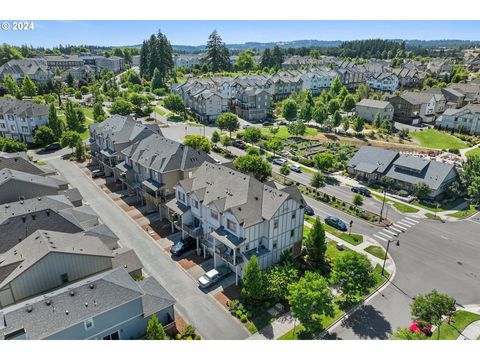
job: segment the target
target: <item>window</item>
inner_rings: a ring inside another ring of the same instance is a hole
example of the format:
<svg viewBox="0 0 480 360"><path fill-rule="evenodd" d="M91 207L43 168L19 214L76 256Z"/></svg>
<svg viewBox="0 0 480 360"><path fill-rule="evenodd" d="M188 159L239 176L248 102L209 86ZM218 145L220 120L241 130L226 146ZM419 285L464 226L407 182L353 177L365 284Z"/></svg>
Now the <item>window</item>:
<svg viewBox="0 0 480 360"><path fill-rule="evenodd" d="M192 198L193 202L193 206L198 209L199 208L199 204L197 200L193 199Z"/></svg>
<svg viewBox="0 0 480 360"><path fill-rule="evenodd" d="M103 340L118 340L120 339L119 334L119 332L117 331L109 335L103 337Z"/></svg>
<svg viewBox="0 0 480 360"><path fill-rule="evenodd" d="M28 132L28 127L24 126L22 126L22 132Z"/></svg>
<svg viewBox="0 0 480 360"><path fill-rule="evenodd" d="M6 129L4 128L6 128L5 125L6 124L0 123L0 128Z"/></svg>
<svg viewBox="0 0 480 360"><path fill-rule="evenodd" d="M278 219L275 219L273 223L273 229L278 229Z"/></svg>
<svg viewBox="0 0 480 360"><path fill-rule="evenodd" d="M178 197L180 201L184 203L186 202L185 199L185 194L180 192L178 192Z"/></svg>
<svg viewBox="0 0 480 360"><path fill-rule="evenodd" d="M15 125L11 125L10 129L11 127L11 131L16 131L16 126Z"/></svg>
<svg viewBox="0 0 480 360"><path fill-rule="evenodd" d="M291 218L293 221L296 217L296 212L293 212Z"/></svg>
<svg viewBox="0 0 480 360"><path fill-rule="evenodd" d="M237 229L237 225L234 221L227 219L227 228L231 231L235 233L236 233Z"/></svg>
<svg viewBox="0 0 480 360"><path fill-rule="evenodd" d="M295 230L293 228L290 233L290 237L293 238L295 234Z"/></svg>
<svg viewBox="0 0 480 360"><path fill-rule="evenodd" d="M84 325L86 330L90 329L94 327L94 323L93 318L89 318L91 319L88 319L84 321Z"/></svg>
<svg viewBox="0 0 480 360"><path fill-rule="evenodd" d="M219 217L219 216L218 212L214 210L210 210L210 216L214 219L218 221Z"/></svg>
<svg viewBox="0 0 480 360"><path fill-rule="evenodd" d="M275 240L274 240L272 244L272 248L274 251L277 247L277 242L279 241Z"/></svg>

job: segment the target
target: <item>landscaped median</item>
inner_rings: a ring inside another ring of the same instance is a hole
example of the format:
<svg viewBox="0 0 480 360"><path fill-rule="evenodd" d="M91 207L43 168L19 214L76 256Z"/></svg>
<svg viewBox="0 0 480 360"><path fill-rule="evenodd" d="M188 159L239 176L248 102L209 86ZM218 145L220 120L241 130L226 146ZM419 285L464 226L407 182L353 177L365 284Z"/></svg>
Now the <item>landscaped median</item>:
<svg viewBox="0 0 480 360"><path fill-rule="evenodd" d="M328 224L322 223L322 225L326 232L327 232L353 245L358 245L362 243L363 241L363 235L354 233L350 234L336 229ZM309 215L305 216L305 220L309 223L313 225L315 221L315 218ZM305 237L305 233L304 231L304 235Z"/></svg>
<svg viewBox="0 0 480 360"><path fill-rule="evenodd" d="M378 258L383 260L385 257L385 250L380 246L375 245L371 245L367 247L363 250L374 256Z"/></svg>
<svg viewBox="0 0 480 360"><path fill-rule="evenodd" d="M401 202L396 201L389 198L386 198L386 202L391 204L399 211L403 213L416 213L420 210L418 209L408 205ZM372 196L376 198L378 200L383 202L383 196L372 192Z"/></svg>
<svg viewBox="0 0 480 360"><path fill-rule="evenodd" d="M456 218L461 219L467 218L474 215L478 210L474 205L470 204L468 208L464 210L458 211L454 213L448 215Z"/></svg>

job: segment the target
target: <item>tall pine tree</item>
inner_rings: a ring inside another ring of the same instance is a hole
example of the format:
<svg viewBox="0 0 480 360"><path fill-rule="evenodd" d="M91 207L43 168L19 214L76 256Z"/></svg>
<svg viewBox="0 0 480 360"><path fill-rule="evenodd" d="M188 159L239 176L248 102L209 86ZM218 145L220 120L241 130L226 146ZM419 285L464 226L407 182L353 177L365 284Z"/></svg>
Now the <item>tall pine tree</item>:
<svg viewBox="0 0 480 360"><path fill-rule="evenodd" d="M229 52L225 44L220 36L215 29L210 35L206 47L206 62L208 66L210 71L215 72L224 71L230 69L230 65Z"/></svg>

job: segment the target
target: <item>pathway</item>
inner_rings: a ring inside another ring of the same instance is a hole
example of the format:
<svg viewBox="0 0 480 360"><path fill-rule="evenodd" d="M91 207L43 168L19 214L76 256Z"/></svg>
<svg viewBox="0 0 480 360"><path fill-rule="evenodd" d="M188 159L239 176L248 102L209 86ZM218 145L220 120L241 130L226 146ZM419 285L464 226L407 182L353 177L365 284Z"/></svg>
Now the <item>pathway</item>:
<svg viewBox="0 0 480 360"><path fill-rule="evenodd" d="M470 151L471 150L478 148L480 145L480 144L477 144L469 148L461 149L460 150L459 149L462 160L466 161L467 160L466 153Z"/></svg>
<svg viewBox="0 0 480 360"><path fill-rule="evenodd" d="M477 320L469 325L463 330L462 334L458 336L457 340L476 340L480 338L480 320Z"/></svg>

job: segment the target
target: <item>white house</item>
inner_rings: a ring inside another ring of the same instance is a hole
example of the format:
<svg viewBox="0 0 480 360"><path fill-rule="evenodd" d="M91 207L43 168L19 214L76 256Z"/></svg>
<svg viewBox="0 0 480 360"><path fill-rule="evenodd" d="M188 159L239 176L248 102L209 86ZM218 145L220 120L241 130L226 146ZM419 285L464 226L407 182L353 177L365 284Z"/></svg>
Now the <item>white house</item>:
<svg viewBox="0 0 480 360"><path fill-rule="evenodd" d="M48 107L33 102L7 98L0 98L0 137L8 138L23 142L30 143L34 143L34 131L40 126L48 124Z"/></svg>
<svg viewBox="0 0 480 360"><path fill-rule="evenodd" d="M461 130L469 133L475 135L480 135L480 104L469 104L460 109L447 109L443 114L437 121L436 126L443 129L450 129Z"/></svg>
<svg viewBox="0 0 480 360"><path fill-rule="evenodd" d="M399 84L398 77L394 74L386 72L382 72L380 73L367 75L367 83L370 88L376 90L388 92L393 92L397 90Z"/></svg>
<svg viewBox="0 0 480 360"><path fill-rule="evenodd" d="M248 175L241 173L226 166L208 163L204 163L187 179L181 180L176 188L176 198L167 203L170 213L170 219L177 229L182 231L183 237L190 236L197 240L197 252L213 256L215 268L221 265L226 265L234 271L237 279L243 275L243 270L251 256L257 256L261 269L267 268L276 262L284 251L292 252L293 256L300 254L303 231L303 223L305 202L297 187L288 187L281 190L263 183Z"/></svg>

